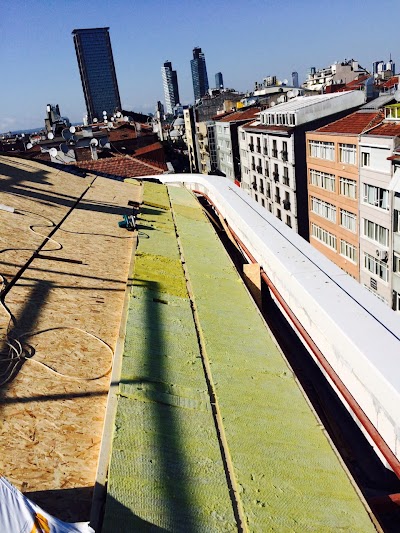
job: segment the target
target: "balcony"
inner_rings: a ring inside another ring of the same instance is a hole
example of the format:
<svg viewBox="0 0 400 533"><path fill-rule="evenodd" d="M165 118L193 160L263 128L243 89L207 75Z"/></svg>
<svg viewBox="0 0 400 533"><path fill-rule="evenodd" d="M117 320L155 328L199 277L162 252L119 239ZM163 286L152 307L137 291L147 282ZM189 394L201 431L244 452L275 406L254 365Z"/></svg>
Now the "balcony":
<svg viewBox="0 0 400 533"><path fill-rule="evenodd" d="M277 149L273 149L272 152L272 156L275 158L279 157L278 156L278 151Z"/></svg>
<svg viewBox="0 0 400 533"><path fill-rule="evenodd" d="M251 143L247 146L249 146L249 150L252 152L254 152L254 144Z"/></svg>
<svg viewBox="0 0 400 533"><path fill-rule="evenodd" d="M279 182L279 173L277 172L273 172L273 178L275 182Z"/></svg>
<svg viewBox="0 0 400 533"><path fill-rule="evenodd" d="M283 206L285 210L290 210L291 204L289 199L285 199L284 201L283 199Z"/></svg>
<svg viewBox="0 0 400 533"><path fill-rule="evenodd" d="M262 174L262 166L258 165L257 167L256 165L256 171L260 174Z"/></svg>
<svg viewBox="0 0 400 533"><path fill-rule="evenodd" d="M288 161L288 152L283 150L281 152L281 156L283 161L286 162Z"/></svg>

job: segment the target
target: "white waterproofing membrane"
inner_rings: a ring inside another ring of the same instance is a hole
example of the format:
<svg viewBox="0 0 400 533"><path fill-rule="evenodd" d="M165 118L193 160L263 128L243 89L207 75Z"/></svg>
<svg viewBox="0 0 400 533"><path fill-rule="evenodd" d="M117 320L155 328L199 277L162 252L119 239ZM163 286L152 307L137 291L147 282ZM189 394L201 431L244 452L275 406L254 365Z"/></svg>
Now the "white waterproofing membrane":
<svg viewBox="0 0 400 533"><path fill-rule="evenodd" d="M51 516L27 498L10 483L4 477L0 477L0 532L37 533L94 533L94 530L86 523L66 523Z"/></svg>

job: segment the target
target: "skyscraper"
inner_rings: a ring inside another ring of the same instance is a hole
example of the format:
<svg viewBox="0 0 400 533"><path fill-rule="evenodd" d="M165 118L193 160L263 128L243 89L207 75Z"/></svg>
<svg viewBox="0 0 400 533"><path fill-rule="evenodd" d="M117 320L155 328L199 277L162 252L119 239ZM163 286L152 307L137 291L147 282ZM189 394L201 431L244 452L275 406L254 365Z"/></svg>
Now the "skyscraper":
<svg viewBox="0 0 400 533"><path fill-rule="evenodd" d="M192 78L194 93L195 100L199 100L203 96L206 94L209 88L207 72L205 58L204 54L198 46L193 49L193 58L191 61L191 66Z"/></svg>
<svg viewBox="0 0 400 533"><path fill-rule="evenodd" d="M178 85L177 78L177 74L175 70L172 70L172 65L170 61L166 61L161 69L163 82L164 94L166 109L168 114L172 114L175 106L180 102Z"/></svg>
<svg viewBox="0 0 400 533"><path fill-rule="evenodd" d="M72 31L73 36L86 105L89 119L92 123L93 118L103 119L103 111L105 111L109 117L116 109L121 109L121 104L113 58L109 33L109 27L103 28L81 29L76 29Z"/></svg>
<svg viewBox="0 0 400 533"><path fill-rule="evenodd" d="M221 72L219 72L215 74L215 87L218 89L222 89L224 88L223 77Z"/></svg>
<svg viewBox="0 0 400 533"><path fill-rule="evenodd" d="M293 87L299 87L298 77L298 73L295 71L293 72L292 73L292 83Z"/></svg>

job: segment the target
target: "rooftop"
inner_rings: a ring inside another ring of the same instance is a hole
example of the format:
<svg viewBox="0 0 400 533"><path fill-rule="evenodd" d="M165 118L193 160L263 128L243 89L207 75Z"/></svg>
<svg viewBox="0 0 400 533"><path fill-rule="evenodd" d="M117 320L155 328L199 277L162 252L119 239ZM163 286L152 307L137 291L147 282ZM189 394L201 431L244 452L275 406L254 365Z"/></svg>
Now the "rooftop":
<svg viewBox="0 0 400 533"><path fill-rule="evenodd" d="M351 134L355 135L360 134L375 124L377 120L379 121L383 120L383 115L380 111L362 112L358 112L358 111L331 123L316 130L315 133L328 133Z"/></svg>
<svg viewBox="0 0 400 533"><path fill-rule="evenodd" d="M261 109L259 108L250 108L243 111L237 111L235 112L222 117L221 119L218 119L218 122L233 122L245 120L248 120L255 117L260 113Z"/></svg>

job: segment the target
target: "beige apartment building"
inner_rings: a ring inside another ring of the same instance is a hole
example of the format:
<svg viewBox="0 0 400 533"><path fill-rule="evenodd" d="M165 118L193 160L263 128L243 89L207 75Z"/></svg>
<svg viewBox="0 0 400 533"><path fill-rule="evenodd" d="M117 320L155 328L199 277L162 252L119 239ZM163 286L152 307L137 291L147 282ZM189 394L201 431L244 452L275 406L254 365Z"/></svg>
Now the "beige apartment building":
<svg viewBox="0 0 400 533"><path fill-rule="evenodd" d="M359 281L360 277L359 228L359 171L358 150L359 135L366 132L382 119L379 111L364 110L356 112L346 117L306 134L307 152L307 167L310 243L346 272Z"/></svg>

